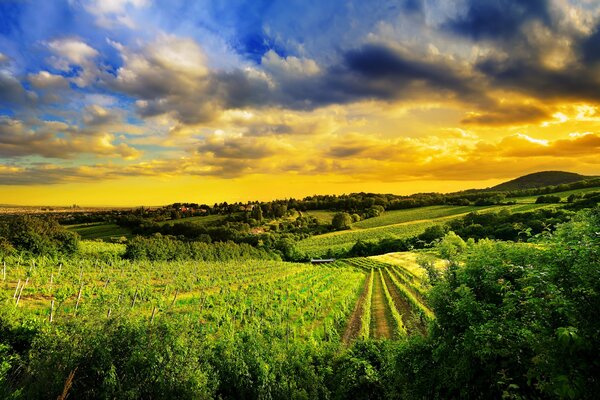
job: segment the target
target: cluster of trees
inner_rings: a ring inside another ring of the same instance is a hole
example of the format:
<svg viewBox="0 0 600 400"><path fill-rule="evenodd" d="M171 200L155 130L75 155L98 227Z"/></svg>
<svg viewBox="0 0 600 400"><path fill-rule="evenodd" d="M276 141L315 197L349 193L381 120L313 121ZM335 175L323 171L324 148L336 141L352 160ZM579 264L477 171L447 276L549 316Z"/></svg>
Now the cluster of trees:
<svg viewBox="0 0 600 400"><path fill-rule="evenodd" d="M330 210L357 214L366 219L376 205L386 210L404 209L435 205L471 205L482 206L500 204L513 204L507 198L544 195L571 190L600 186L600 179L596 178L572 183L536 188L509 190L469 190L446 194L436 193L419 193L407 196L389 194L357 193L338 195L316 195L298 199L294 198L264 202L253 201L244 203L240 202L230 203L224 202L211 205L194 203L176 203L163 207L89 211L80 211L74 210L53 214L63 225L96 222L117 222L123 226L127 225L127 219L144 219L148 221L158 222L181 219L194 216L221 215L232 215L240 213L256 213L253 218L260 220L259 212L266 219L276 219L287 215L288 211ZM260 206L260 212L255 208Z"/></svg>
<svg viewBox="0 0 600 400"><path fill-rule="evenodd" d="M481 239L486 238L514 241L522 241L539 234L553 231L557 225L570 219L573 213L562 209L541 209L530 212L516 213L512 213L507 210L503 210L495 213L471 213L463 217L451 221L447 223L448 229L454 232L463 238Z"/></svg>
<svg viewBox="0 0 600 400"><path fill-rule="evenodd" d="M415 336L399 341L358 341L346 348L333 337L328 341L288 340L256 332L229 330L219 336L203 331L202 321L161 317L150 324L147 318L122 316L98 320L74 319L47 325L37 319L22 321L14 307L0 307L0 397L10 399L33 398L57 398L66 388L70 398L177 398L181 399L318 398L342 399L543 398L594 399L600 397L600 366L597 355L600 337L600 209L579 213L571 222L560 225L543 246L486 240L466 245L456 238L444 239L448 248L444 254L452 260L447 272L432 282L429 303L436 315L426 336Z"/></svg>
<svg viewBox="0 0 600 400"><path fill-rule="evenodd" d="M349 251L336 254L330 252L326 255L340 258L347 257L369 256L432 247L440 240L450 232L457 235L465 240L470 239L476 240L489 238L510 241L526 241L537 235L552 232L558 224L568 221L574 212L560 209L555 209L541 210L529 212L513 213L507 210L491 213L482 213L474 212L453 220L444 225L437 225L426 228L422 234L407 238L386 238L375 241L368 241L358 240Z"/></svg>
<svg viewBox="0 0 600 400"><path fill-rule="evenodd" d="M159 234L147 238L138 236L127 243L126 251L124 257L133 260L168 261L194 259L192 260L213 261L241 260L252 259L278 259L279 257L273 253L244 243L240 244L232 242L227 242L207 243L195 241L181 241L169 236L163 236Z"/></svg>
<svg viewBox="0 0 600 400"><path fill-rule="evenodd" d="M542 195L544 196L539 196L536 200L535 204L548 204L559 203L561 202L561 198L560 196L552 195Z"/></svg>
<svg viewBox="0 0 600 400"><path fill-rule="evenodd" d="M79 235L67 230L59 224L56 220L49 218L41 218L24 215L25 216L16 216L0 222L0 253L8 254L17 251L26 252L35 255L44 255L52 257L61 254L67 255L75 253L78 249Z"/></svg>
<svg viewBox="0 0 600 400"><path fill-rule="evenodd" d="M600 191L596 192L592 192L584 194L574 194L570 195L567 199L568 205L565 206L566 209L573 210L580 210L588 208L592 208L599 204L600 204Z"/></svg>

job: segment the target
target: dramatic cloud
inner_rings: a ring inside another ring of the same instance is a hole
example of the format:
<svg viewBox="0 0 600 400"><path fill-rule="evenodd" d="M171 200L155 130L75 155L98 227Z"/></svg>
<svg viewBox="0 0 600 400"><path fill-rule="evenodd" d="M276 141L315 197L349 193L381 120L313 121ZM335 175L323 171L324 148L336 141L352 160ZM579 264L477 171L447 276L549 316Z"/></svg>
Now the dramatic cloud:
<svg viewBox="0 0 600 400"><path fill-rule="evenodd" d="M54 55L49 58L49 64L56 69L65 73L72 73L73 77L70 79L80 87L84 87L94 83L100 74L100 69L96 63L96 59L99 55L98 51L79 39L75 38L64 38L54 40L48 43L48 47Z"/></svg>
<svg viewBox="0 0 600 400"><path fill-rule="evenodd" d="M0 156L10 158L36 155L48 158L69 159L79 154L92 154L113 157L118 156L127 159L133 159L139 156L140 152L124 143L115 144L113 135L102 133L84 136L77 128L58 121L44 121L28 126L21 121L5 117L0 117Z"/></svg>
<svg viewBox="0 0 600 400"><path fill-rule="evenodd" d="M499 40L503 40L507 37L518 35L521 28L524 24L533 20L549 23L550 19L549 0L529 0L525 1L515 0L467 0L463 5L457 17L447 22L446 26L454 32L476 39L489 38Z"/></svg>
<svg viewBox="0 0 600 400"><path fill-rule="evenodd" d="M481 180L506 178L542 169L564 169L598 175L600 112L600 5L588 0L445 0L303 1L155 2L147 0L66 0L53 2L10 2L10 11L0 16L0 187L17 197L10 185L26 188L33 185L75 183L83 185L130 180L153 193L160 191L160 182L182 181L178 199L183 200L196 184L212 181L211 200L219 200L219 183L230 190L245 187L244 198L262 196L263 190L286 197L285 188L297 188L295 195L313 193L315 187L332 192L379 190L409 192L416 186L419 190L458 189Z"/></svg>

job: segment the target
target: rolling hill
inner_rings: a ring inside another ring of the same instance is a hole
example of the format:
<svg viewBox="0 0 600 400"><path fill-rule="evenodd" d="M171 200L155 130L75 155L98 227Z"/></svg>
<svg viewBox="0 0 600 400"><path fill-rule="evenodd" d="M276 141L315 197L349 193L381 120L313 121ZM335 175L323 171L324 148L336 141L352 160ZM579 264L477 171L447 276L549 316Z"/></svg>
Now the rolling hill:
<svg viewBox="0 0 600 400"><path fill-rule="evenodd" d="M495 191L502 191L517 190L559 185L562 184L567 184L593 178L592 176L586 176L575 173L560 171L543 171L522 176L495 186L489 189Z"/></svg>

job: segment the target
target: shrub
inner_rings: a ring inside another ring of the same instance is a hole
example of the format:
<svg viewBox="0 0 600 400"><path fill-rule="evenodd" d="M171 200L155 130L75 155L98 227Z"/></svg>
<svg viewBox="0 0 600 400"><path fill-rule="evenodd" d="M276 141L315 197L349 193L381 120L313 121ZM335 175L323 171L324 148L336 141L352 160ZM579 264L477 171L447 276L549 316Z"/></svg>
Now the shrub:
<svg viewBox="0 0 600 400"><path fill-rule="evenodd" d="M2 246L2 250L10 251L10 247L22 251L26 251L36 255L40 255L55 256L59 254L74 254L78 249L79 239L79 235L73 232L68 231L53 219L41 218L37 218L29 216L18 216L0 226L0 235L4 238Z"/></svg>

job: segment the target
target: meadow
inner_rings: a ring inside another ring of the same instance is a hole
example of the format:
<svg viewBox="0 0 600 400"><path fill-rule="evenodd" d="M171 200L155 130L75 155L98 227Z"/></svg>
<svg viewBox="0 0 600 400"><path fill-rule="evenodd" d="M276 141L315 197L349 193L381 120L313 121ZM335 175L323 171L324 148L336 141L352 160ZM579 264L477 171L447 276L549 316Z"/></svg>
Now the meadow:
<svg viewBox="0 0 600 400"><path fill-rule="evenodd" d="M110 241L117 240L122 237L129 239L134 237L129 229L121 227L113 223L97 222L93 223L86 223L66 226L68 229L79 234L83 240L95 240L97 239L109 242Z"/></svg>
<svg viewBox="0 0 600 400"><path fill-rule="evenodd" d="M297 243L296 247L299 252L310 257L319 257L325 255L330 250L335 253L349 250L358 240L369 241L374 241L386 238L408 238L416 236L424 232L426 228L440 224L450 219L459 217L474 211L483 212L497 210L507 206L487 206L483 207L465 206L432 206L403 210L386 211L380 216L353 223L352 229L312 236Z"/></svg>

